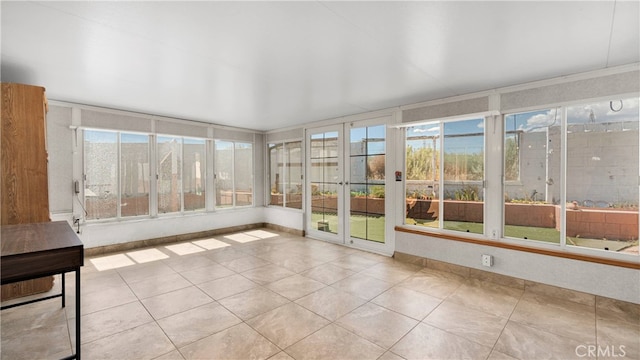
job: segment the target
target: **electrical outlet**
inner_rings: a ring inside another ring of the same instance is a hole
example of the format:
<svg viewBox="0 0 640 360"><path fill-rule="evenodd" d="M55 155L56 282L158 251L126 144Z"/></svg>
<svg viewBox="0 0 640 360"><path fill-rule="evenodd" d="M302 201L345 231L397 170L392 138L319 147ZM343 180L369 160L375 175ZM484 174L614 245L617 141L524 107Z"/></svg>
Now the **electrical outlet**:
<svg viewBox="0 0 640 360"><path fill-rule="evenodd" d="M493 257L490 255L485 255L483 254L481 259L482 261L482 265L487 267L491 267L493 264Z"/></svg>

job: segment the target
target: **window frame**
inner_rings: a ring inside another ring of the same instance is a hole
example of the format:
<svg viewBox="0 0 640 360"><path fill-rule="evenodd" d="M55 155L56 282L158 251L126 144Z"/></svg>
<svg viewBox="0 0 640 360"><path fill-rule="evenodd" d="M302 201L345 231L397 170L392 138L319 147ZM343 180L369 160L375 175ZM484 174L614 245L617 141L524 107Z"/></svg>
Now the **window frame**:
<svg viewBox="0 0 640 360"><path fill-rule="evenodd" d="M594 104L606 101L637 99L640 103L640 93L628 93L587 99L583 99L520 109L511 109L500 114L504 126L505 119L508 115L547 110L554 108L558 111L561 129L560 140L560 199L559 209L560 217L560 240L558 244L534 240L507 237L503 234L505 222L504 217L504 200L502 204L502 212L501 235L497 241L493 239L486 239L491 242L502 242L509 245L529 247L566 253L569 258L573 255L609 259L613 261L632 261L639 262L640 254L633 254L568 244L566 231L567 219L567 195L568 145L567 132L568 119L567 114L568 108L577 106ZM503 178L502 191L508 183ZM503 144L506 130L503 127ZM640 189L640 165L638 176ZM638 113L638 120L640 128L640 113ZM640 145L637 150L640 158ZM504 167L504 149L502 155ZM640 205L640 190L638 200ZM640 225L640 210L638 216ZM640 144L640 130L638 135ZM640 236L640 227L638 237Z"/></svg>
<svg viewBox="0 0 640 360"><path fill-rule="evenodd" d="M213 194L213 203L214 211L225 211L233 209L239 209L255 207L255 159L255 143L250 141L235 140L231 140L220 138L213 138L213 179L214 185ZM252 183L251 192L251 204L245 205L237 205L236 178L235 174L236 170L235 160L236 156L236 144L246 144L251 146L251 157L252 161L251 168L251 185ZM216 199L218 188L217 182L218 178L218 163L216 160L218 147L217 146L217 142L225 142L231 144L231 177L232 191L231 195L232 199L232 204L229 206L222 207L217 203Z"/></svg>
<svg viewBox="0 0 640 360"><path fill-rule="evenodd" d="M265 173L265 188L266 206L276 208L299 212L304 212L305 198L305 193L304 172L305 166L304 141L300 137L299 139L292 139L272 141L267 141L265 154L266 160ZM272 145L277 149L281 149L283 166L282 167L283 173L282 177L287 180L291 168L286 164L290 164L290 159L287 152L287 144L299 143L301 172L301 208L287 207L288 195L287 191L283 191L282 195L283 199L282 204L271 204L271 190L272 180L271 176L272 162L271 153Z"/></svg>
<svg viewBox="0 0 640 360"><path fill-rule="evenodd" d="M485 130L488 122L487 115L481 114L470 114L467 116L458 116L454 118L442 118L425 121L416 122L412 124L407 123L404 130L403 139L404 146L402 167L405 174L408 174L407 167L407 137L409 128L417 126L439 126L438 134L437 145L434 149L440 149L437 160L438 166L438 179L433 181L438 184L438 227L421 226L416 224L406 224L407 212L405 209L402 220L402 225L416 230L424 232L456 236L458 233L473 238L486 238L487 231L486 216L487 211L486 188L486 166L488 155L486 150L487 146L487 136ZM445 228L444 204L445 196L445 186L448 184L464 184L464 181L454 180L445 180L445 138L447 137L444 133L446 124L475 120L482 121L483 125L482 130L482 159L483 163L482 180L472 180L479 183L479 192L482 192L482 206L483 218L482 225L483 229L482 233L477 233L467 232L450 229ZM408 179L405 178L403 185L403 200L406 208L407 191Z"/></svg>

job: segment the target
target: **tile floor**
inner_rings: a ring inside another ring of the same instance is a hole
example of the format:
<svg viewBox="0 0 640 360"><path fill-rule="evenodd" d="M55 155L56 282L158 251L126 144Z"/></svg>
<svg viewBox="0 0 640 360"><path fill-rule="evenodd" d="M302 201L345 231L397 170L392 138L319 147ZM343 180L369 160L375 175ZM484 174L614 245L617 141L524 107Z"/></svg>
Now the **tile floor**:
<svg viewBox="0 0 640 360"><path fill-rule="evenodd" d="M588 295L574 298L561 291L543 293L535 286L520 289L462 277L453 273L424 268L366 252L264 229L201 240L88 258L82 272L82 353L84 359L470 359L551 359L640 358L640 307ZM75 337L74 320L73 276L68 276L67 308L61 309L59 300L52 300L3 311L1 315L1 359L56 359L71 354Z"/></svg>

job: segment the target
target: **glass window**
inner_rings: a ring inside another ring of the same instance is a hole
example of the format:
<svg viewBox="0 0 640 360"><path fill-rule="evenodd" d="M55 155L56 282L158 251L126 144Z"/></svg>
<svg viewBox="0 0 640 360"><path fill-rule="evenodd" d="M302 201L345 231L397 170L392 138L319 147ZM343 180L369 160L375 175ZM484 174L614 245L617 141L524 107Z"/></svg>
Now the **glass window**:
<svg viewBox="0 0 640 360"><path fill-rule="evenodd" d="M302 181L302 141L294 141L296 142L276 143L268 144L269 158L269 172L270 194L269 205L276 206L284 206L288 208L302 209L302 190L303 186Z"/></svg>
<svg viewBox="0 0 640 360"><path fill-rule="evenodd" d="M567 159L566 166L566 245L598 249L609 251L638 254L638 244L639 158L639 128L638 98L599 102L567 107L566 146Z"/></svg>
<svg viewBox="0 0 640 360"><path fill-rule="evenodd" d="M406 137L406 212L405 223L413 225L482 234L484 230L484 191L483 187L484 175L484 119L472 119L460 121L439 122L407 128Z"/></svg>
<svg viewBox="0 0 640 360"><path fill-rule="evenodd" d="M157 141L157 155L158 163L157 167L158 177L158 183L157 187L158 197L158 213L172 213L181 211L181 204L182 158L181 153L182 141L181 137L158 136Z"/></svg>
<svg viewBox="0 0 640 360"><path fill-rule="evenodd" d="M296 141L285 143L286 169L286 181L285 185L286 191L286 208L302 209L303 187L303 171L302 148L302 141Z"/></svg>
<svg viewBox="0 0 640 360"><path fill-rule="evenodd" d="M483 183L484 177L484 119L469 120L444 123L444 156L443 163L444 185L444 207L443 211L444 219L443 227L446 229L483 234L484 213L483 215L484 199Z"/></svg>
<svg viewBox="0 0 640 360"><path fill-rule="evenodd" d="M233 207L233 143L227 141L215 140L215 167L216 201L216 208Z"/></svg>
<svg viewBox="0 0 640 360"><path fill-rule="evenodd" d="M405 223L435 228L439 228L440 158L440 123L409 127L406 136L406 204L407 210Z"/></svg>
<svg viewBox="0 0 640 360"><path fill-rule="evenodd" d="M268 145L269 157L269 172L270 196L269 205L276 206L284 206L284 190L283 183L285 175L284 164L284 144L280 143Z"/></svg>
<svg viewBox="0 0 640 360"><path fill-rule="evenodd" d="M120 179L121 199L120 208L122 217L134 216L149 215L149 144L149 136L141 134L130 134L122 133L120 136L121 151L120 162Z"/></svg>
<svg viewBox="0 0 640 360"><path fill-rule="evenodd" d="M205 210L206 194L205 190L206 186L206 144L205 140L201 139L184 138L183 149L184 164L183 171L183 185L184 211Z"/></svg>
<svg viewBox="0 0 640 360"><path fill-rule="evenodd" d="M249 206L253 204L253 153L252 144L248 143L235 143L234 160L234 182L235 206Z"/></svg>
<svg viewBox="0 0 640 360"><path fill-rule="evenodd" d="M560 244L560 221L556 217L556 207L560 202L561 119L559 108L505 115L504 167L505 171L504 198L504 236L514 238L547 242Z"/></svg>
<svg viewBox="0 0 640 360"><path fill-rule="evenodd" d="M88 220L114 218L117 216L118 186L118 133L101 131L85 130L84 137L85 191L84 189L85 205Z"/></svg>
<svg viewBox="0 0 640 360"><path fill-rule="evenodd" d="M219 140L215 140L216 207L221 208L239 206L251 206L253 202L253 144L249 143L234 142Z"/></svg>

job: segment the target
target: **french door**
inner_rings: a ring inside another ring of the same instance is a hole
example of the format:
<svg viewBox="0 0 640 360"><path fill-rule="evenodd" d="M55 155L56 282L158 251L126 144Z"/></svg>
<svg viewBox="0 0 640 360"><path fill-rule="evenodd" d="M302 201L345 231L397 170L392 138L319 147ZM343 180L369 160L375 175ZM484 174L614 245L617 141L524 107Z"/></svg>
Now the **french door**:
<svg viewBox="0 0 640 360"><path fill-rule="evenodd" d="M392 254L393 246L391 239L393 216L387 218L386 214L393 214L390 208L393 202L390 198L393 193L390 181L390 168L387 161L393 159L388 154L391 138L387 134L387 124L389 119L385 117L372 120L307 129L306 140L307 151L306 172L306 229L309 236L328 241L388 254Z"/></svg>

